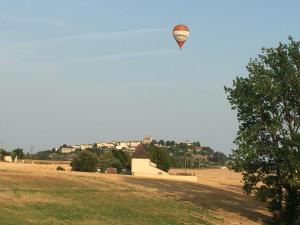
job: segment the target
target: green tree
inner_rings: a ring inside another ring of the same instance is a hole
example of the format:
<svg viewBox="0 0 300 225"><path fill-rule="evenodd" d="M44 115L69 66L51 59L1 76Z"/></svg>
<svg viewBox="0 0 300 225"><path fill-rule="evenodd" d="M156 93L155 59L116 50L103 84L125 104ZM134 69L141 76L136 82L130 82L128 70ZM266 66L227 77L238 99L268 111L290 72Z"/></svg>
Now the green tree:
<svg viewBox="0 0 300 225"><path fill-rule="evenodd" d="M153 145L155 145L159 143L154 139L153 139L150 144Z"/></svg>
<svg viewBox="0 0 300 225"><path fill-rule="evenodd" d="M123 168L124 168L120 160L116 158L111 158L106 165L105 168L106 170L108 167L112 167L116 168L118 173L120 173Z"/></svg>
<svg viewBox="0 0 300 225"><path fill-rule="evenodd" d="M214 152L214 151L211 147L207 146L203 147L201 149L201 154L208 155L209 156L213 154Z"/></svg>
<svg viewBox="0 0 300 225"><path fill-rule="evenodd" d="M158 143L158 145L163 146L165 146L165 141L164 140L160 140Z"/></svg>
<svg viewBox="0 0 300 225"><path fill-rule="evenodd" d="M201 146L200 142L193 142L192 145L194 147L201 147Z"/></svg>
<svg viewBox="0 0 300 225"><path fill-rule="evenodd" d="M225 90L228 95L228 99L233 109L237 111L237 116L239 123L239 130L235 142L238 147L232 153L233 167L236 171L241 171L243 175L244 185L244 190L248 193L253 193L262 200L268 200L272 211L278 213L284 224L292 225L299 215L300 195L299 197L300 177L300 136L299 132L300 124L300 56L299 49L300 43L294 41L290 36L288 44L279 43L278 48L263 48L262 53L255 59L250 61L247 68L249 74L248 77L237 77L233 82L233 87L225 87Z"/></svg>
<svg viewBox="0 0 300 225"><path fill-rule="evenodd" d="M0 149L0 161L3 161L5 156L8 156L10 154L8 152L1 148Z"/></svg>
<svg viewBox="0 0 300 225"><path fill-rule="evenodd" d="M173 155L171 156L170 157L170 167L176 168L180 168L182 166L181 163L181 159Z"/></svg>
<svg viewBox="0 0 300 225"><path fill-rule="evenodd" d="M168 172L169 169L171 164L170 157L167 151L163 148L155 146L149 146L146 150L149 152L150 160L156 164L158 168L167 172Z"/></svg>
<svg viewBox="0 0 300 225"><path fill-rule="evenodd" d="M24 156L23 149L17 148L18 149L14 149L11 153L11 155L13 162L14 162L17 157L18 160L22 160Z"/></svg>
<svg viewBox="0 0 300 225"><path fill-rule="evenodd" d="M214 162L218 164L219 165L224 165L225 163L228 159L226 155L224 153L220 152L214 152L211 157L210 160L212 162Z"/></svg>
<svg viewBox="0 0 300 225"><path fill-rule="evenodd" d="M78 156L73 159L70 164L73 171L92 172L96 171L96 167L97 163L98 162L97 157L94 153L87 151L83 151L79 153Z"/></svg>
<svg viewBox="0 0 300 225"><path fill-rule="evenodd" d="M92 145L94 146L90 149L88 150L94 153L98 156L99 156L104 153L104 151L103 147L98 147L96 143Z"/></svg>
<svg viewBox="0 0 300 225"><path fill-rule="evenodd" d="M43 150L45 151L40 151L32 155L32 158L36 160L49 160L49 155L53 153L53 151L51 150Z"/></svg>
<svg viewBox="0 0 300 225"><path fill-rule="evenodd" d="M125 169L130 170L131 168L131 159L128 153L127 153L122 150L112 150L113 156L115 159L119 160L120 164L120 166L118 167L118 171L119 173L121 169Z"/></svg>
<svg viewBox="0 0 300 225"><path fill-rule="evenodd" d="M100 167L102 171L105 171L108 167L112 167L117 168L117 171L121 173L122 169L130 170L131 165L131 161L129 155L122 150L118 150L114 149L105 152L99 155Z"/></svg>
<svg viewBox="0 0 300 225"><path fill-rule="evenodd" d="M176 144L175 141L171 141L167 140L165 144L167 146L174 146Z"/></svg>

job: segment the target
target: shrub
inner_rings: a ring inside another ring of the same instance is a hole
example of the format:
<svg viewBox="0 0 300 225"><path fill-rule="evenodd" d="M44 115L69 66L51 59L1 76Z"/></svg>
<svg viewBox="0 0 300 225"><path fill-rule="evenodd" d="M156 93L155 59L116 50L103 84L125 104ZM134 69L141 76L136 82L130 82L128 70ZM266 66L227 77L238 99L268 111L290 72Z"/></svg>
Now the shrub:
<svg viewBox="0 0 300 225"><path fill-rule="evenodd" d="M71 167L73 171L91 172L95 172L96 170L97 161L97 157L95 154L88 151L83 151L79 153L77 157L74 158L71 162Z"/></svg>
<svg viewBox="0 0 300 225"><path fill-rule="evenodd" d="M61 166L57 166L56 170L65 171L65 170L66 169Z"/></svg>

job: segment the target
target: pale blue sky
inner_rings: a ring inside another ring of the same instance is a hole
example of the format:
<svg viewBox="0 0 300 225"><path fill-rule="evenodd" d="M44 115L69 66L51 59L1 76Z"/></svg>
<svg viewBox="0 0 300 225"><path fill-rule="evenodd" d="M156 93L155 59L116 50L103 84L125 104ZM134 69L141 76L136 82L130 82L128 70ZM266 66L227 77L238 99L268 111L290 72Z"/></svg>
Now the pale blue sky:
<svg viewBox="0 0 300 225"><path fill-rule="evenodd" d="M251 57L256 57L262 47L276 46L279 41L287 42L288 35L292 35L296 40L300 40L300 15L299 10L300 4L296 1L236 1L163 0L109 0L50 0L46 1L32 0L0 0L0 139L8 150L19 146L29 151L31 143L37 151L65 144L92 143L103 140L130 139L141 139L145 135L150 135L157 139L182 140L198 140L204 145L208 145L219 151L230 152L237 128L235 113L231 111L223 90L223 85L229 85L236 75L246 75L245 66ZM191 36L181 53L171 35L173 26L179 23L187 24L191 30Z"/></svg>

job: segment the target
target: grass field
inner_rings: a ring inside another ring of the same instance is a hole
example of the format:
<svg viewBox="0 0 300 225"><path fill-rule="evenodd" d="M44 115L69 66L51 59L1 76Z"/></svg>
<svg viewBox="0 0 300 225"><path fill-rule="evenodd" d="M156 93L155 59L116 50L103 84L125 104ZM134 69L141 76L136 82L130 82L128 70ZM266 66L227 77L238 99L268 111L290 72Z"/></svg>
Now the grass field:
<svg viewBox="0 0 300 225"><path fill-rule="evenodd" d="M236 192L241 187L233 186L231 191L224 191L222 200L211 181L207 180L205 185L172 181L150 180L125 176L85 173L56 171L54 165L40 165L20 164L0 163L0 225L25 225L34 224L39 225L48 224L85 225L102 224L228 224L261 224L263 219L269 218L269 214L264 210L264 206ZM241 211L241 205L246 208ZM211 187L207 184L211 182Z"/></svg>

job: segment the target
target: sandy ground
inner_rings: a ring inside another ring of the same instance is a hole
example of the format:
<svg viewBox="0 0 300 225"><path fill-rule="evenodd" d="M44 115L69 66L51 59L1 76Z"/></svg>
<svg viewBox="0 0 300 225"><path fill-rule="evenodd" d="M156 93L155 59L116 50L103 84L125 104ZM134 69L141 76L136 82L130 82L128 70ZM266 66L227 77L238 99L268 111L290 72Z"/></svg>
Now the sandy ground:
<svg viewBox="0 0 300 225"><path fill-rule="evenodd" d="M140 190L149 194L154 194L189 202L208 210L213 214L223 220L223 222L217 222L214 224L231 224L250 225L263 224L271 219L271 215L266 209L266 205L260 202L256 201L252 198L243 194L242 189L241 174L224 169L186 170L196 174L199 178L199 183L194 183L164 180L137 178L131 176L89 173L84 173L68 171L69 165L60 165L68 170L66 171L56 171L57 165L40 165L36 164L10 163L6 163L0 162L0 170L19 171L34 174L49 176L80 176L104 178L116 182L122 182L140 189ZM171 173L183 172L182 170L178 170L172 169Z"/></svg>

